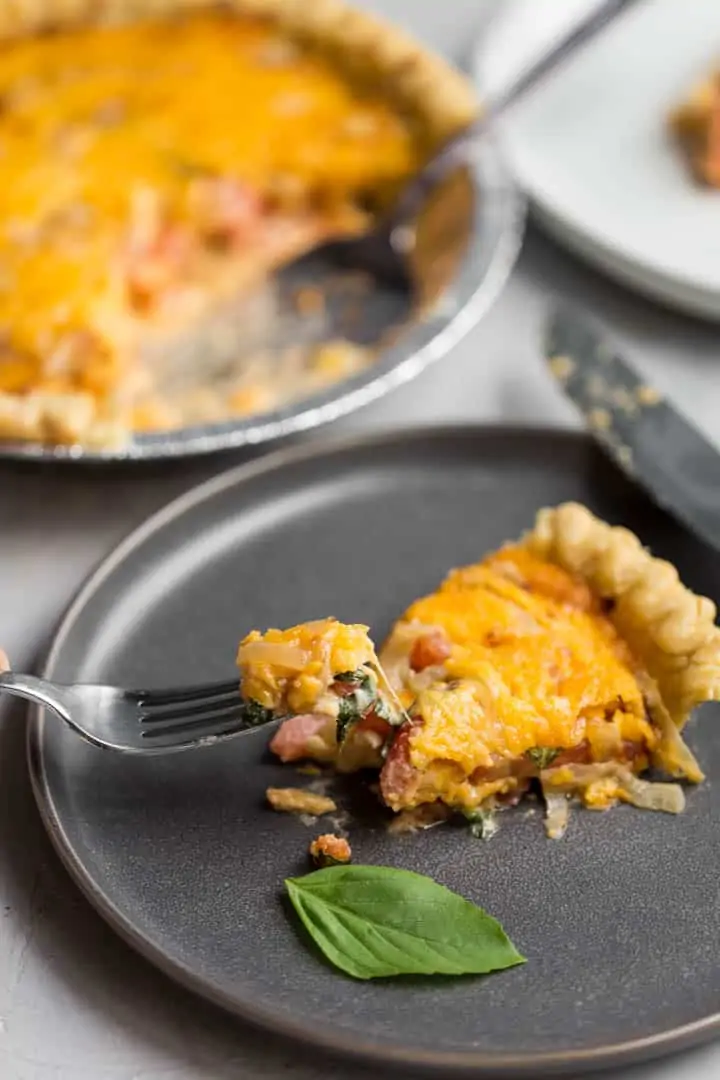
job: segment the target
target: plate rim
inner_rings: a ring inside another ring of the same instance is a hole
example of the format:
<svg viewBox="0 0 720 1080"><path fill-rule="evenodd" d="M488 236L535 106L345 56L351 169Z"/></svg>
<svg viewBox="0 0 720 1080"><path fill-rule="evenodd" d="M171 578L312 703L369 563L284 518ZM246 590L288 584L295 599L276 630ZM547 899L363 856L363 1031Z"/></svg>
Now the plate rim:
<svg viewBox="0 0 720 1080"><path fill-rule="evenodd" d="M306 1026L293 1019L292 1009L284 1013L250 1003L239 1004L209 986L184 963L170 957L131 924L109 895L98 887L73 850L47 784L43 748L44 712L38 705L28 709L26 756L33 793L40 816L59 859L87 901L125 943L174 982L243 1021L309 1048L361 1062L399 1069L410 1067L426 1075L508 1080L567 1074L579 1068L598 1070L648 1061L710 1041L720 1030L720 1012L652 1035L589 1049L546 1052L532 1055L478 1051L433 1051L381 1045L352 1036L322 1031L309 1032ZM527 439L540 438L587 448L597 445L584 430L537 425L464 422L414 425L334 438L277 450L255 460L236 465L196 485L167 503L129 533L104 555L83 582L58 623L41 666L41 676L48 678L79 614L120 564L150 537L218 493L289 465L326 458L340 459L349 452L390 447L429 439L441 441L457 437L491 441L499 437Z"/></svg>
<svg viewBox="0 0 720 1080"><path fill-rule="evenodd" d="M528 199L533 216L555 240L587 264L623 286L628 287L645 298L670 307L675 311L714 323L720 322L720 288L705 287L690 274L672 270L654 262L635 249L607 239L602 230L586 219L580 221L566 210L563 201L516 166L500 124L496 131L496 136L513 178ZM514 1L495 13L476 40L473 49L471 66L473 82L482 97L485 87L485 59L494 26L510 21L518 2Z"/></svg>

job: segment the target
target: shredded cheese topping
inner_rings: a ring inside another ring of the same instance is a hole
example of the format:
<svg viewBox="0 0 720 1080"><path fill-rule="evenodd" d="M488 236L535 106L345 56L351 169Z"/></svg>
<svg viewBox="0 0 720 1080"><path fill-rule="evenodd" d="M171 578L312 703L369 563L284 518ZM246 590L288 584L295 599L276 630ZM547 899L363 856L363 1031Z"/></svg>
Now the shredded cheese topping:
<svg viewBox="0 0 720 1080"><path fill-rule="evenodd" d="M217 9L137 24L60 32L0 45L0 393L87 393L100 402L139 401L133 421L138 429L173 425L159 401L142 402L143 372L129 371L151 314L157 316L158 299L184 286L159 323L161 332L173 328L199 305L203 289L216 293L226 287L222 269L230 251L256 251L244 265L248 270L283 261L316 242L334 216L346 225L361 222L365 197L381 198L415 168L418 149L412 132L386 101L361 96L326 58L294 46L264 23ZM228 411L253 411L258 401L241 398ZM230 285L245 280L238 270Z"/></svg>

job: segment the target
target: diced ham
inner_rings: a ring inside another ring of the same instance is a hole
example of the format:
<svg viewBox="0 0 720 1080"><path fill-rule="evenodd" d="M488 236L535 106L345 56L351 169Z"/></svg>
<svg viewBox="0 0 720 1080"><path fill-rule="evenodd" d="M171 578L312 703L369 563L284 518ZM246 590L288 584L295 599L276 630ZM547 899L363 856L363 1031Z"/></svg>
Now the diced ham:
<svg viewBox="0 0 720 1080"><path fill-rule="evenodd" d="M417 638L413 645L410 656L410 666L414 671L419 672L429 667L442 664L451 654L452 648L449 640L443 631L437 630L423 635Z"/></svg>
<svg viewBox="0 0 720 1080"><path fill-rule="evenodd" d="M383 801L391 808L397 810L412 803L422 781L422 775L412 764L410 758L410 743L415 727L423 721L417 717L401 727L395 740L389 751L380 775L380 789ZM495 765L475 770L469 778L470 783L476 785L512 777L518 781L518 787L504 796L497 796L512 804L521 797L532 777L537 775L538 768L526 754L516 758L498 761ZM564 750L554 759L549 767L557 767L563 765L583 765L593 763L589 745L585 740L577 746ZM630 763L648 752L641 744L625 741L623 745L624 760Z"/></svg>
<svg viewBox="0 0 720 1080"><path fill-rule="evenodd" d="M296 761L309 756L308 743L310 739L321 737L329 722L333 720L324 714L300 714L289 718L283 723L269 744L271 752L275 754L284 762Z"/></svg>
<svg viewBox="0 0 720 1080"><path fill-rule="evenodd" d="M588 741L584 741L574 747L565 749L553 759L551 767L557 767L570 764L589 764L594 761ZM623 740L623 760L631 764L637 758L648 754L647 748L641 743Z"/></svg>
<svg viewBox="0 0 720 1080"><path fill-rule="evenodd" d="M591 759L590 747L588 741L584 741L575 746L561 751L552 761L550 767L557 767L570 764L585 764L590 763Z"/></svg>

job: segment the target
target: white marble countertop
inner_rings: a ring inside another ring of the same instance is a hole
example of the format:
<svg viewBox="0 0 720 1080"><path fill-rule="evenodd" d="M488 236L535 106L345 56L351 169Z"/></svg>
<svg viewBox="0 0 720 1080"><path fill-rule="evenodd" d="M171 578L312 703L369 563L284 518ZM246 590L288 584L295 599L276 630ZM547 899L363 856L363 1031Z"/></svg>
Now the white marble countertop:
<svg viewBox="0 0 720 1080"><path fill-rule="evenodd" d="M23 711L0 704L0 1076L9 1080L223 1080L240 1077L294 1080L368 1077L370 1070L326 1060L251 1029L180 990L122 944L81 897L54 855L36 812L25 767ZM605 318L650 380L680 403L710 435L720 436L720 355L718 331L657 309L595 275L532 230L515 275L486 321L456 349L452 357L385 401L342 423L345 431L460 419L570 426L577 421L545 374L538 352L538 336L548 298L559 294L581 301ZM19 669L33 664L42 653L61 612L89 570L130 529L172 497L239 458L233 455L198 463L108 470L0 464L0 638ZM371 5L408 24L442 50L461 59L480 17L478 0L379 0ZM720 1074L720 1043L662 1062L613 1074L617 1080L712 1080Z"/></svg>

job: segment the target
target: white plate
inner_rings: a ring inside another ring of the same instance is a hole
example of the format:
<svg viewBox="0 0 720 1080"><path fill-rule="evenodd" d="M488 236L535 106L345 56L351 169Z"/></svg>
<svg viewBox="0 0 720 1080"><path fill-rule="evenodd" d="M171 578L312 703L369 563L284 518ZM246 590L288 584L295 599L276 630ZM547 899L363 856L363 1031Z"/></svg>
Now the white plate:
<svg viewBox="0 0 720 1080"><path fill-rule="evenodd" d="M646 0L623 14L501 121L501 137L520 183L526 188L544 222L561 241L618 279L659 300L698 315L720 320L720 193L696 187L667 131L666 117L696 81L720 61L720 0ZM598 0L552 0L542 5L535 0L507 0L475 51L475 70L482 94L494 94L571 20Z"/></svg>

